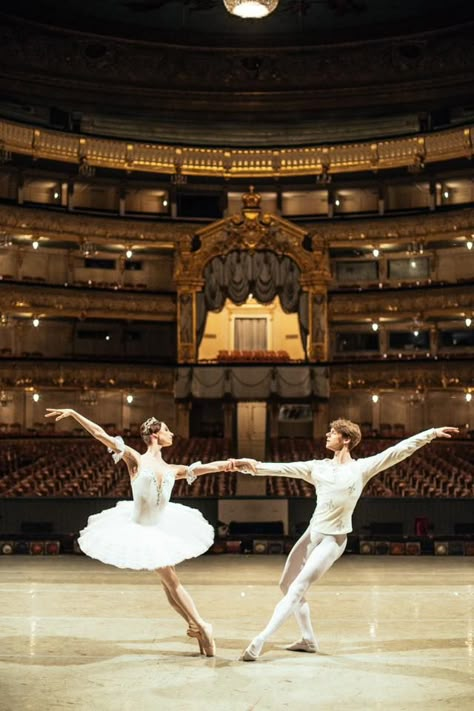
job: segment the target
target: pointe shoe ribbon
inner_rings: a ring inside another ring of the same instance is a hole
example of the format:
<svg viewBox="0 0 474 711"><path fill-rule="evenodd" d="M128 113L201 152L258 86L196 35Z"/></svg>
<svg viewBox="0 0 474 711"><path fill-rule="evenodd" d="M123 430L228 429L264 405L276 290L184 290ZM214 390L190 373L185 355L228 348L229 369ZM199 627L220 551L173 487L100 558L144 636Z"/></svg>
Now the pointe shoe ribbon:
<svg viewBox="0 0 474 711"><path fill-rule="evenodd" d="M315 653L318 651L318 647L316 643L312 641L304 639L301 639L287 646L286 649L290 651L295 651L311 653Z"/></svg>

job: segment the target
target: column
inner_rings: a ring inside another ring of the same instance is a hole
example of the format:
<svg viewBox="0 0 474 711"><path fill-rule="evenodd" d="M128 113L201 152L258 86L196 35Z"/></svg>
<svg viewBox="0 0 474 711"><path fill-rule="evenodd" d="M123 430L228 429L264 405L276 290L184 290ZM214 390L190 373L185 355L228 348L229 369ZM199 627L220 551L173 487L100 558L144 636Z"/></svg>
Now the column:
<svg viewBox="0 0 474 711"><path fill-rule="evenodd" d="M195 362L197 357L196 320L196 292L182 289L178 295L178 310L177 314L178 324L178 360L180 363Z"/></svg>
<svg viewBox="0 0 474 711"><path fill-rule="evenodd" d="M176 401L176 414L175 433L184 438L188 439L190 435L190 417L191 403L188 399L183 401Z"/></svg>
<svg viewBox="0 0 474 711"><path fill-rule="evenodd" d="M313 361L323 361L328 359L328 323L327 290L326 286L319 285L312 287L308 295L309 299L309 359Z"/></svg>
<svg viewBox="0 0 474 711"><path fill-rule="evenodd" d="M271 395L267 406L269 415L269 433L270 439L277 439L279 435L279 418L280 402L278 397L274 395Z"/></svg>
<svg viewBox="0 0 474 711"><path fill-rule="evenodd" d="M313 439L321 438L328 431L329 419L329 404L325 401L313 401L312 406L313 419L312 426L313 431L312 434Z"/></svg>
<svg viewBox="0 0 474 711"><path fill-rule="evenodd" d="M224 420L224 434L223 432L224 439L231 441L234 439L234 426L235 420L236 404L234 400L227 396L225 397L223 402Z"/></svg>
<svg viewBox="0 0 474 711"><path fill-rule="evenodd" d="M75 180L71 179L68 181L67 188L67 210L68 212L72 212L74 208L74 192L75 186L74 181Z"/></svg>
<svg viewBox="0 0 474 711"><path fill-rule="evenodd" d="M382 216L385 212L385 186L383 185L379 185L378 190L378 213Z"/></svg>

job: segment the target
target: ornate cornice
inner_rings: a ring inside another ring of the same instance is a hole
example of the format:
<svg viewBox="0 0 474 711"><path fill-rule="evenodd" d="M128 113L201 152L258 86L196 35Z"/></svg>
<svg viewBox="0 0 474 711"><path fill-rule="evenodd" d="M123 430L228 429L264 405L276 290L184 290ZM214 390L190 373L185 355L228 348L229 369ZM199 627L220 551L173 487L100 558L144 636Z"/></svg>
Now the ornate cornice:
<svg viewBox="0 0 474 711"><path fill-rule="evenodd" d="M164 145L95 137L31 127L0 119L0 141L7 151L32 157L77 164L86 159L88 166L171 175L177 172L184 175L223 178L283 178L287 176L308 176L385 170L394 168L418 166L421 157L424 164L471 157L473 153L474 127L457 128L423 135L417 134L411 136L375 141L363 141L345 144L288 147L283 144L275 148L237 149L222 147L209 148L196 146Z"/></svg>
<svg viewBox="0 0 474 711"><path fill-rule="evenodd" d="M0 282L0 310L10 315L20 315L33 313L37 315L82 318L101 318L158 321L176 321L176 300L174 295L148 294L141 292L139 296L135 293L126 293L122 291L106 291L102 293L86 289L64 288L53 288L45 286L31 286Z"/></svg>
<svg viewBox="0 0 474 711"><path fill-rule="evenodd" d="M97 244L122 241L126 243L133 239L134 243L170 251L174 249L174 242L179 235L186 234L198 228L199 224L135 221L128 218L116 218L89 216L79 213L56 212L26 207L0 205L0 232L23 234L43 235L62 242L69 241L76 243L86 240Z"/></svg>
<svg viewBox="0 0 474 711"><path fill-rule="evenodd" d="M474 230L474 208L462 208L455 211L444 213L435 212L416 215L399 215L392 217L386 215L372 218L354 219L345 222L335 221L320 222L317 226L309 221L299 225L308 231L321 237L331 245L342 244L348 245L361 244L364 240L368 242L384 240L404 242L419 239L435 239L449 235L455 237L460 236L465 233L470 235Z"/></svg>
<svg viewBox="0 0 474 711"><path fill-rule="evenodd" d="M2 15L0 55L2 68L0 87L9 95L28 98L35 97L61 102L70 99L77 109L106 104L112 113L115 108L139 105L142 113L153 109L232 115L267 112L311 114L316 111L354 107L415 105L419 108L426 103L469 96L474 82L474 49L472 43L472 23L419 33L408 32L404 37L381 37L375 40L324 44L318 46L264 47L238 47L177 45L121 39L46 26Z"/></svg>
<svg viewBox="0 0 474 711"><path fill-rule="evenodd" d="M412 389L420 392L425 389L470 388L474 380L474 366L472 361L462 361L456 360L455 362L445 361L429 362L431 361L415 362L411 361L403 362L399 361L345 365L333 365L330 369L330 382L331 392L354 390L387 390Z"/></svg>
<svg viewBox="0 0 474 711"><path fill-rule="evenodd" d="M332 294L329 303L329 317L333 325L338 322L350 322L377 319L389 321L399 321L405 319L412 319L414 314L420 314L420 319L437 318L451 318L455 315L461 317L464 313L469 314L474 310L474 291L464 285L446 287L441 290L428 289L402 289L398 291L391 290L374 293L358 293L356 298L351 294Z"/></svg>
<svg viewBox="0 0 474 711"><path fill-rule="evenodd" d="M89 363L57 361L26 361L19 360L0 360L0 382L3 388L19 387L23 388L34 387L41 387L67 390L81 388L108 389L115 390L123 388L138 389L147 389L172 395L174 384L174 369L145 364L133 365L110 363Z"/></svg>

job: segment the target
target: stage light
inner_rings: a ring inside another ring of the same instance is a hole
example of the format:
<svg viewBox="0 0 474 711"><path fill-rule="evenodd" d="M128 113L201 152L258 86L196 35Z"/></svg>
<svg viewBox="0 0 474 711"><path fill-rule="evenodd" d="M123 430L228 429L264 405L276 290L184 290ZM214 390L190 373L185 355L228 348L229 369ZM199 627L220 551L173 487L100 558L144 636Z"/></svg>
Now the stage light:
<svg viewBox="0 0 474 711"><path fill-rule="evenodd" d="M14 544L14 553L24 555L29 553L29 544L25 541L16 541Z"/></svg>
<svg viewBox="0 0 474 711"><path fill-rule="evenodd" d="M466 393L465 394L465 399L467 403L471 402L472 398L472 393L468 392Z"/></svg>
<svg viewBox="0 0 474 711"><path fill-rule="evenodd" d="M9 541L5 541L0 544L0 554L5 555L9 555L13 554L14 549L14 545L13 542Z"/></svg>
<svg viewBox="0 0 474 711"><path fill-rule="evenodd" d="M35 239L32 243L32 247L35 251L36 250L39 248L39 242L36 240Z"/></svg>
<svg viewBox="0 0 474 711"><path fill-rule="evenodd" d="M241 553L242 545L242 541L240 540L228 540L225 542L226 546L226 553L239 554Z"/></svg>
<svg viewBox="0 0 474 711"><path fill-rule="evenodd" d="M376 541L375 544L375 551L377 555L387 555L390 551L390 543L386 541Z"/></svg>
<svg viewBox="0 0 474 711"><path fill-rule="evenodd" d="M341 203L339 199L337 197L334 201L334 205L337 207L339 207Z"/></svg>
<svg viewBox="0 0 474 711"><path fill-rule="evenodd" d="M379 326L378 323L374 322L371 325L372 330L375 332L377 332L379 330Z"/></svg>
<svg viewBox="0 0 474 711"><path fill-rule="evenodd" d="M375 553L375 545L373 541L361 541L360 543L359 550L360 554L365 555L371 555Z"/></svg>
<svg viewBox="0 0 474 711"><path fill-rule="evenodd" d="M465 323L466 327L470 327L472 323L472 319L470 317L466 317L465 319Z"/></svg>
<svg viewBox="0 0 474 711"><path fill-rule="evenodd" d="M375 248L372 251L373 256L376 258L380 255L380 253L379 249Z"/></svg>
<svg viewBox="0 0 474 711"><path fill-rule="evenodd" d="M405 555L406 550L405 547L405 543L403 542L391 542L390 545L390 554L393 555Z"/></svg>
<svg viewBox="0 0 474 711"><path fill-rule="evenodd" d="M40 323L40 322L39 318L36 317L32 319L32 324L35 328L39 327Z"/></svg>
<svg viewBox="0 0 474 711"><path fill-rule="evenodd" d="M132 404L134 400L134 396L130 394L129 393L126 397L126 401L128 405Z"/></svg>
<svg viewBox="0 0 474 711"><path fill-rule="evenodd" d="M421 546L420 542L414 541L410 541L406 543L405 547L405 551L406 555L420 555L421 553Z"/></svg>
<svg viewBox="0 0 474 711"><path fill-rule="evenodd" d="M132 249L127 249L126 252L126 257L127 259L131 259L133 255L133 253Z"/></svg>
<svg viewBox="0 0 474 711"><path fill-rule="evenodd" d="M30 554L33 555L43 555L44 553L44 543L40 541L34 541L30 543Z"/></svg>
<svg viewBox="0 0 474 711"><path fill-rule="evenodd" d="M467 241L466 245L468 250L472 250L473 246L473 241L469 240L470 241Z"/></svg>
<svg viewBox="0 0 474 711"><path fill-rule="evenodd" d="M373 403L376 404L379 400L379 395L377 394L373 394L371 397Z"/></svg>
<svg viewBox="0 0 474 711"><path fill-rule="evenodd" d="M168 205L168 201L167 199L163 199L162 204L164 208L165 206L165 209Z"/></svg>
<svg viewBox="0 0 474 711"><path fill-rule="evenodd" d="M435 541L434 546L434 551L435 555L448 555L448 542L442 541Z"/></svg>
<svg viewBox="0 0 474 711"><path fill-rule="evenodd" d="M33 393L32 398L35 403L39 402L40 398L40 394L38 393Z"/></svg>
<svg viewBox="0 0 474 711"><path fill-rule="evenodd" d="M449 197L449 192L448 190L444 190L443 193L443 197L446 199L450 198Z"/></svg>
<svg viewBox="0 0 474 711"><path fill-rule="evenodd" d="M266 540L254 540L253 543L253 553L258 554L264 554L268 553L268 541Z"/></svg>
<svg viewBox="0 0 474 711"><path fill-rule="evenodd" d="M58 555L60 552L60 542L58 541L45 541L45 554L48 555Z"/></svg>

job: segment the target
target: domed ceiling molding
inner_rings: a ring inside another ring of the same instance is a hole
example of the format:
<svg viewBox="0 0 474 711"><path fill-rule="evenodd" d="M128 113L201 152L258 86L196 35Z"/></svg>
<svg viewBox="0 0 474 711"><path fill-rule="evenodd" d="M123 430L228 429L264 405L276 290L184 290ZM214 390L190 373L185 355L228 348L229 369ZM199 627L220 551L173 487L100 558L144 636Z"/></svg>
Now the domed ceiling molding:
<svg viewBox="0 0 474 711"><path fill-rule="evenodd" d="M298 47L244 48L180 46L120 39L48 27L3 15L0 32L0 89L19 100L57 102L77 110L100 106L112 111L117 108L144 113L159 110L160 115L186 112L186 116L204 114L223 118L250 117L266 114L274 118L275 112L303 116L334 109L384 107L416 106L418 110L442 98L444 107L461 97L470 97L474 86L474 23L394 38L383 38L362 42Z"/></svg>

